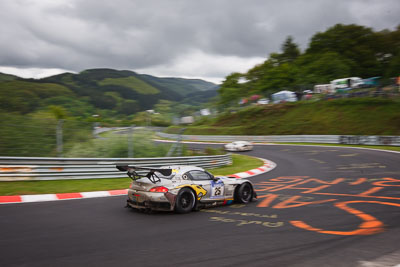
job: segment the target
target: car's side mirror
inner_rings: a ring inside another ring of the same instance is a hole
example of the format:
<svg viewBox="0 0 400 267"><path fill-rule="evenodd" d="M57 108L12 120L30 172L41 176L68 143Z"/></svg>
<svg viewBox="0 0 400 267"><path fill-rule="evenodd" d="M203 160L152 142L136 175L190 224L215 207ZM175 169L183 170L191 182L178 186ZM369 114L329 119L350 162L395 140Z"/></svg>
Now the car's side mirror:
<svg viewBox="0 0 400 267"><path fill-rule="evenodd" d="M211 176L211 179L216 182L217 181L221 179L218 177Z"/></svg>

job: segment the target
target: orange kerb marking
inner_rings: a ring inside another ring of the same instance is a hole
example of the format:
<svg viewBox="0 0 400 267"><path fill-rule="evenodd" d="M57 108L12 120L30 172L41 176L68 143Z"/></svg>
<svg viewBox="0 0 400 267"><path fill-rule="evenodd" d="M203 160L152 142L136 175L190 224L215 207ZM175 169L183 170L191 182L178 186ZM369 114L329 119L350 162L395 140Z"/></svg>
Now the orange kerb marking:
<svg viewBox="0 0 400 267"><path fill-rule="evenodd" d="M331 199L315 201L307 202L299 201L295 201L300 198L302 197L300 196L294 196L290 198L279 203L274 206L273 207L273 208L280 209L298 207L308 205L325 203L327 202L331 202L336 200L338 199Z"/></svg>
<svg viewBox="0 0 400 267"><path fill-rule="evenodd" d="M358 180L353 182L349 183L349 185L358 185L367 181L369 179L365 178L359 178Z"/></svg>
<svg viewBox="0 0 400 267"><path fill-rule="evenodd" d="M268 191L275 188L283 186L279 184L278 185L266 186L264 186L260 189L255 189L256 192L267 191Z"/></svg>
<svg viewBox="0 0 400 267"><path fill-rule="evenodd" d="M387 183L400 183L400 181L400 180L392 178L387 177L385 178L381 178L385 180L386 181L378 181L373 183L373 185L380 186L389 186L400 187L400 184L398 185L387 185Z"/></svg>
<svg viewBox="0 0 400 267"><path fill-rule="evenodd" d="M381 199L387 199L396 200L400 200L400 198L393 197L375 196L371 196L363 194L353 195L355 194L349 194L331 193L314 193L312 194L321 195L337 196L341 196L358 197L374 198ZM367 190L366 192L368 192Z"/></svg>
<svg viewBox="0 0 400 267"><path fill-rule="evenodd" d="M307 230L326 234L343 235L349 236L352 235L370 235L385 231L384 230L384 224L380 221L374 217L356 209L347 206L348 204L357 203L370 203L388 205L393 206L400 207L400 204L388 202L372 201L348 201L344 202L340 202L335 204L335 206L345 211L358 217L364 221L359 225L358 229L351 231L329 231L313 227L304 222L300 221L289 221L293 226Z"/></svg>
<svg viewBox="0 0 400 267"><path fill-rule="evenodd" d="M366 191L359 194L361 196L369 196L369 195L374 193L382 189L384 187L374 187Z"/></svg>
<svg viewBox="0 0 400 267"><path fill-rule="evenodd" d="M297 183L288 185L280 188L278 189L271 190L271 192L279 191L282 190L287 189L291 189L306 190L301 193L310 193L315 192L328 187L331 185L337 184L345 180L344 178L338 178L330 182L329 182L314 178L310 178ZM312 188L298 187L296 187L296 186L305 184L310 182L315 182L323 185Z"/></svg>
<svg viewBox="0 0 400 267"><path fill-rule="evenodd" d="M266 198L262 200L257 206L258 207L268 207L272 201L273 201L279 196L276 194L269 194L265 195L257 196L260 200L260 198Z"/></svg>

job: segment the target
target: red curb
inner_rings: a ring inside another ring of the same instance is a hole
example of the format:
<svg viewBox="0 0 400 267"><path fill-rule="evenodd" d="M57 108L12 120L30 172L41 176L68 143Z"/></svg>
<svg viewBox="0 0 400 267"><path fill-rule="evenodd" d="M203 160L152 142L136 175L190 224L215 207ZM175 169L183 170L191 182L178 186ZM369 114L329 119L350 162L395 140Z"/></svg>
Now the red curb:
<svg viewBox="0 0 400 267"><path fill-rule="evenodd" d="M82 195L79 193L59 193L55 195L57 196L56 197L61 200L63 199L67 199L82 198Z"/></svg>
<svg viewBox="0 0 400 267"><path fill-rule="evenodd" d="M13 195L15 196L0 196L0 203L9 203L18 202L22 202L22 200L21 196L17 195Z"/></svg>
<svg viewBox="0 0 400 267"><path fill-rule="evenodd" d="M128 190L127 189L123 189L121 190L112 190L107 192L111 193L109 194L113 196L118 195L123 195L128 193Z"/></svg>

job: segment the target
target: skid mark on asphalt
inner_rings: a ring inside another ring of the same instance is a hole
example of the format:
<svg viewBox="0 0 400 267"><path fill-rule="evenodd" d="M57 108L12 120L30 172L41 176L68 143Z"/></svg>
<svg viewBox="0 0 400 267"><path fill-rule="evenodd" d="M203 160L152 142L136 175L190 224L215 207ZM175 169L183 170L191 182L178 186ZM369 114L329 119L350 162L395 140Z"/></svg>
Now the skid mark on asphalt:
<svg viewBox="0 0 400 267"><path fill-rule="evenodd" d="M346 170L363 169L370 169L377 168L381 169L386 168L386 166L380 163L359 163L357 164L341 165L337 165L336 169L341 170Z"/></svg>
<svg viewBox="0 0 400 267"><path fill-rule="evenodd" d="M310 160L321 164L325 164L327 163L321 160L311 158L312 159L308 159Z"/></svg>
<svg viewBox="0 0 400 267"><path fill-rule="evenodd" d="M341 157L354 157L360 154L356 153L353 153L355 154L346 154L338 155Z"/></svg>

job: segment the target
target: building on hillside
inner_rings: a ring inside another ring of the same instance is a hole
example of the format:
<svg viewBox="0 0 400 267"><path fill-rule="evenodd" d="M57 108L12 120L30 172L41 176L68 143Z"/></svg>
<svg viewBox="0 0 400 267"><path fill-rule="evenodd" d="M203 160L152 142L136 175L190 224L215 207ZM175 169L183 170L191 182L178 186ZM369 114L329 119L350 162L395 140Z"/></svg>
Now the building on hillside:
<svg viewBox="0 0 400 267"><path fill-rule="evenodd" d="M335 89L333 88L331 84L319 84L314 86L314 93L329 94L331 94L335 93Z"/></svg>
<svg viewBox="0 0 400 267"><path fill-rule="evenodd" d="M273 103L275 103L294 102L298 100L295 93L291 91L283 90L285 91L282 91L272 94L272 99Z"/></svg>

